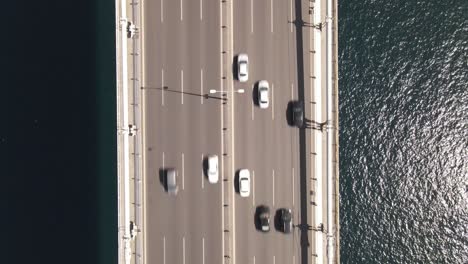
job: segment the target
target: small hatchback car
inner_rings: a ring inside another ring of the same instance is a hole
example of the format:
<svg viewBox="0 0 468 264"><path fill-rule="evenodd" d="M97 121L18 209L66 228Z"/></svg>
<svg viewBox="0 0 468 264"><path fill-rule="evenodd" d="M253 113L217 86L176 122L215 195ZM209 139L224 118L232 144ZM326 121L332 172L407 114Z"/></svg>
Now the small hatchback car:
<svg viewBox="0 0 468 264"><path fill-rule="evenodd" d="M239 192L241 197L248 197L250 194L250 173L248 169L241 169L239 173Z"/></svg>
<svg viewBox="0 0 468 264"><path fill-rule="evenodd" d="M238 79L240 82L244 82L248 81L248 63L249 63L247 54L242 53L238 55L237 59L237 63Z"/></svg>
<svg viewBox="0 0 468 264"><path fill-rule="evenodd" d="M219 178L218 163L219 158L218 157L217 155L210 155L208 158L208 166L207 171L208 181L211 183L217 183Z"/></svg>
<svg viewBox="0 0 468 264"><path fill-rule="evenodd" d="M267 81L265 80L260 80L258 86L258 104L260 108L264 109L268 108L269 104L269 85Z"/></svg>

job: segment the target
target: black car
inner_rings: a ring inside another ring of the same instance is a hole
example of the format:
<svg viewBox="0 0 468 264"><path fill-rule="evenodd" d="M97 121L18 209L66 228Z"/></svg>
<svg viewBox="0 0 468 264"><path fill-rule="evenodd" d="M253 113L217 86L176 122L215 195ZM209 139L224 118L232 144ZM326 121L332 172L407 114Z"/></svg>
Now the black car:
<svg viewBox="0 0 468 264"><path fill-rule="evenodd" d="M294 125L300 128L302 128L304 123L304 106L302 102L303 101L295 101L292 107L292 120Z"/></svg>
<svg viewBox="0 0 468 264"><path fill-rule="evenodd" d="M257 206L257 211L256 211L258 223L258 227L261 231L266 232L268 232L270 229L270 210L268 206L262 205L258 207Z"/></svg>
<svg viewBox="0 0 468 264"><path fill-rule="evenodd" d="M282 208L278 210L280 226L281 231L285 233L290 233L292 229L292 213L291 209L288 209Z"/></svg>

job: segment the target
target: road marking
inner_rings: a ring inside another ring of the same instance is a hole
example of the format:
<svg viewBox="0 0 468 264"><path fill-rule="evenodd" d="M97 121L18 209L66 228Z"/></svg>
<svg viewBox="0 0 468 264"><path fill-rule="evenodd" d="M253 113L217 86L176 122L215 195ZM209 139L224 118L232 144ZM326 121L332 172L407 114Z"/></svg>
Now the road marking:
<svg viewBox="0 0 468 264"><path fill-rule="evenodd" d="M271 11L271 33L273 33L273 0L270 1Z"/></svg>
<svg viewBox="0 0 468 264"><path fill-rule="evenodd" d="M204 187L204 169L202 164L202 170L201 174L202 178L201 184L202 186L202 190ZM204 157L203 152L201 156L202 163L203 165Z"/></svg>
<svg viewBox="0 0 468 264"><path fill-rule="evenodd" d="M200 74L201 80L201 89L200 87L201 92L200 96L201 100L201 104L203 104L203 96L204 98L203 93L203 67L201 70L201 76Z"/></svg>
<svg viewBox="0 0 468 264"><path fill-rule="evenodd" d="M200 0L200 20L203 20L203 0Z"/></svg>
<svg viewBox="0 0 468 264"><path fill-rule="evenodd" d="M164 15L163 8L163 4L164 0L161 0L161 22L165 21L164 20L164 18L163 13Z"/></svg>
<svg viewBox="0 0 468 264"><path fill-rule="evenodd" d="M206 263L205 262L205 241L203 236L202 241L202 264Z"/></svg>
<svg viewBox="0 0 468 264"><path fill-rule="evenodd" d="M253 33L253 0L251 0L251 16L250 20L251 24L251 33Z"/></svg>
<svg viewBox="0 0 468 264"><path fill-rule="evenodd" d="M275 178L275 172L273 169L272 175L273 191L273 207L275 204L275 180L274 182Z"/></svg>
<svg viewBox="0 0 468 264"><path fill-rule="evenodd" d="M166 262L166 239L164 235L163 240L163 264L167 263Z"/></svg>
<svg viewBox="0 0 468 264"><path fill-rule="evenodd" d="M294 178L295 180L294 170L294 166L292 169L292 204L294 208L294 191L295 191L294 187L295 183Z"/></svg>
<svg viewBox="0 0 468 264"><path fill-rule="evenodd" d="M273 256L273 264L275 264L275 256Z"/></svg>
<svg viewBox="0 0 468 264"><path fill-rule="evenodd" d="M274 120L274 85L272 84L271 90L272 96L272 101L271 99L272 103L272 120Z"/></svg>
<svg viewBox="0 0 468 264"><path fill-rule="evenodd" d="M162 69L162 79L161 83L162 91L162 104L164 107L164 69Z"/></svg>
<svg viewBox="0 0 468 264"><path fill-rule="evenodd" d="M254 207L255 203L255 173L252 169L252 191L251 189L252 193L252 204Z"/></svg>
<svg viewBox="0 0 468 264"><path fill-rule="evenodd" d="M182 188L184 191L184 153L182 153Z"/></svg>
<svg viewBox="0 0 468 264"><path fill-rule="evenodd" d="M251 117L253 121L254 119L254 104L252 99L251 101Z"/></svg>
<svg viewBox="0 0 468 264"><path fill-rule="evenodd" d="M181 9L180 14L180 19L182 22L183 18L183 2L184 1L180 0L180 11Z"/></svg>
<svg viewBox="0 0 468 264"><path fill-rule="evenodd" d="M253 264L257 263L256 262L255 256L253 256Z"/></svg>
<svg viewBox="0 0 468 264"><path fill-rule="evenodd" d="M163 167L161 168L165 169L165 154L166 153L162 152L162 159Z"/></svg>
<svg viewBox="0 0 468 264"><path fill-rule="evenodd" d="M183 237L183 264L185 264L185 237Z"/></svg>
<svg viewBox="0 0 468 264"><path fill-rule="evenodd" d="M183 70L181 70L181 104L185 103L184 102L184 92L183 77Z"/></svg>
<svg viewBox="0 0 468 264"><path fill-rule="evenodd" d="M221 112L220 116L221 146L221 154L224 154L224 133L223 129L224 125L223 119L224 115L222 100L221 99L219 103L220 107L220 112ZM219 56L220 60L220 74L219 78L220 82L220 88L222 92L224 90L222 77L223 75L223 56ZM224 259L225 247L225 232L221 232L222 236L222 246L221 259ZM220 33L220 38L219 55L223 50L223 32L222 27L219 27ZM221 26L223 24L222 5L219 1L219 9L220 19L219 21ZM222 206L224 206L224 182L221 185L221 196ZM221 210L221 230L224 230L224 209ZM221 170L224 175L224 158L221 158Z"/></svg>
<svg viewBox="0 0 468 264"><path fill-rule="evenodd" d="M232 145L231 152L232 150L231 156L232 172L231 170L232 176L234 181L235 173L235 145L236 147L235 140L235 115L234 117L235 109L234 84L232 77L227 80L230 80L230 84L231 96L232 103L231 116L231 129L232 127L231 138ZM230 38L228 54L232 57L233 53L234 26L233 19L233 1L228 1L230 13L230 23L229 21L231 38ZM231 185L232 213L233 216L235 216L235 199L234 195L235 195L234 185ZM236 217L232 217L234 218L232 226L232 241L236 241ZM232 250L232 263L236 263L236 243L233 243Z"/></svg>
<svg viewBox="0 0 468 264"><path fill-rule="evenodd" d="M292 264L295 264L295 255L293 255L293 259Z"/></svg>
<svg viewBox="0 0 468 264"><path fill-rule="evenodd" d="M290 0L290 29L292 33L293 31L293 20L292 5L292 1L294 0Z"/></svg>
<svg viewBox="0 0 468 264"><path fill-rule="evenodd" d="M295 99L294 98L294 84L291 84L291 100Z"/></svg>

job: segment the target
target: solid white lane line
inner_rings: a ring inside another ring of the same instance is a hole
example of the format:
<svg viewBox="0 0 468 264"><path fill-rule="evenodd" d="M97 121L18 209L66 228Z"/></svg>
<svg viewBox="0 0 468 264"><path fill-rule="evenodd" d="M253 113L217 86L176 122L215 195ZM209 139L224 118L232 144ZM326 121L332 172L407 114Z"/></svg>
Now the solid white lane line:
<svg viewBox="0 0 468 264"><path fill-rule="evenodd" d="M250 11L251 17L250 16L251 28L251 33L253 33L253 0L251 0L251 7L250 5L251 9L250 7L251 11L250 9L251 13Z"/></svg>
<svg viewBox="0 0 468 264"><path fill-rule="evenodd" d="M164 16L163 13L164 15L163 8L163 4L164 0L161 0L161 8L160 6L161 12L161 16L160 14L161 18L161 22L165 21L164 20Z"/></svg>
<svg viewBox="0 0 468 264"><path fill-rule="evenodd" d="M200 0L200 20L203 20L203 0Z"/></svg>
<svg viewBox="0 0 468 264"><path fill-rule="evenodd" d="M275 179L274 175L275 177L275 172L273 169L272 175L273 191L273 207L275 204Z"/></svg>
<svg viewBox="0 0 468 264"><path fill-rule="evenodd" d="M274 86L272 83L271 91L272 97L272 101L271 99L272 103L272 120L274 120Z"/></svg>
<svg viewBox="0 0 468 264"><path fill-rule="evenodd" d="M163 167L161 168L165 169L165 154L166 153L162 152L162 159Z"/></svg>
<svg viewBox="0 0 468 264"><path fill-rule="evenodd" d="M167 263L166 262L166 239L164 235L163 240L163 264Z"/></svg>
<svg viewBox="0 0 468 264"><path fill-rule="evenodd" d="M273 256L273 264L275 264L275 256Z"/></svg>
<svg viewBox="0 0 468 264"><path fill-rule="evenodd" d="M181 70L181 104L185 103L184 102L184 87L183 83L184 85L183 78L183 70Z"/></svg>
<svg viewBox="0 0 468 264"><path fill-rule="evenodd" d="M273 33L273 0L270 1L271 11L271 33Z"/></svg>
<svg viewBox="0 0 468 264"><path fill-rule="evenodd" d="M202 179L201 184L202 186L202 190L204 187L204 170L202 165L202 171L201 173ZM203 164L204 159L204 155L202 153L201 157L202 163Z"/></svg>
<svg viewBox="0 0 468 264"><path fill-rule="evenodd" d="M201 92L201 97L200 95L201 100L201 104L203 104L203 96L204 98L203 93L203 89L204 91L203 86L203 68L201 69L201 73L200 77L201 83L200 87L202 88L200 88Z"/></svg>
<svg viewBox="0 0 468 264"><path fill-rule="evenodd" d="M183 264L185 264L185 237L183 237Z"/></svg>
<svg viewBox="0 0 468 264"><path fill-rule="evenodd" d="M291 100L295 99L294 98L294 84L291 84Z"/></svg>
<svg viewBox="0 0 468 264"><path fill-rule="evenodd" d="M252 191L251 189L252 193L252 204L254 207L255 203L255 173L252 169Z"/></svg>
<svg viewBox="0 0 468 264"><path fill-rule="evenodd" d="M256 262L255 256L253 256L253 264L257 263Z"/></svg>
<svg viewBox="0 0 468 264"><path fill-rule="evenodd" d="M205 264L205 241L203 236L202 241L202 264Z"/></svg>
<svg viewBox="0 0 468 264"><path fill-rule="evenodd" d="M184 153L182 153L182 190L184 190Z"/></svg>
<svg viewBox="0 0 468 264"><path fill-rule="evenodd" d="M162 69L162 76L161 85L162 89L161 87L162 91L162 100L161 98L163 107L164 105L164 69Z"/></svg>
<svg viewBox="0 0 468 264"><path fill-rule="evenodd" d="M222 75L223 77L223 56L219 56L219 62L220 74L219 78L221 91L224 91ZM224 122L223 123L224 112L223 107L222 100L219 100L220 112L220 131L224 131L223 130ZM220 35L219 42L220 46L219 47L219 53L221 54L223 47L223 33L222 27L219 27L219 37ZM221 259L224 259L225 247L225 232L221 232L222 236L222 244ZM220 132L220 138L221 142L220 145L221 151L220 153L224 154L224 132ZM220 230L224 230L224 210L220 210L221 214L221 223ZM222 6L220 2L218 2L219 8L220 19L219 21L221 26L223 19L222 10ZM224 184L221 184L221 195L220 199L223 206L224 204ZM221 158L221 172L225 173L224 172L224 160L225 159Z"/></svg>
<svg viewBox="0 0 468 264"><path fill-rule="evenodd" d="M182 22L183 18L183 0L180 0L180 19Z"/></svg>
<svg viewBox="0 0 468 264"><path fill-rule="evenodd" d="M295 189L294 188L295 182L294 178L295 180L294 170L294 166L292 169L292 204L294 207L294 196L295 198L294 193Z"/></svg>
<svg viewBox="0 0 468 264"><path fill-rule="evenodd" d="M290 0L290 29L292 33L293 31L293 18L292 5L292 1L294 0Z"/></svg>

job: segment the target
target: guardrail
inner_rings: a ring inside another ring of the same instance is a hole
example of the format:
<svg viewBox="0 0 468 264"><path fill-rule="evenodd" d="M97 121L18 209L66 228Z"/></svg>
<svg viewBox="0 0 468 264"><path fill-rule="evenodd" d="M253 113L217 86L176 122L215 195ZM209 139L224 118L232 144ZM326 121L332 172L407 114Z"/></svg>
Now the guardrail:
<svg viewBox="0 0 468 264"><path fill-rule="evenodd" d="M144 249L142 228L144 227L143 202L144 187L143 182L143 164L141 148L142 144L141 123L141 83L140 79L141 73L140 43L138 31L141 20L140 15L140 6L138 1L126 0L116 0L116 65L117 87L117 121L118 179L118 230L119 258L119 264L144 263Z"/></svg>

